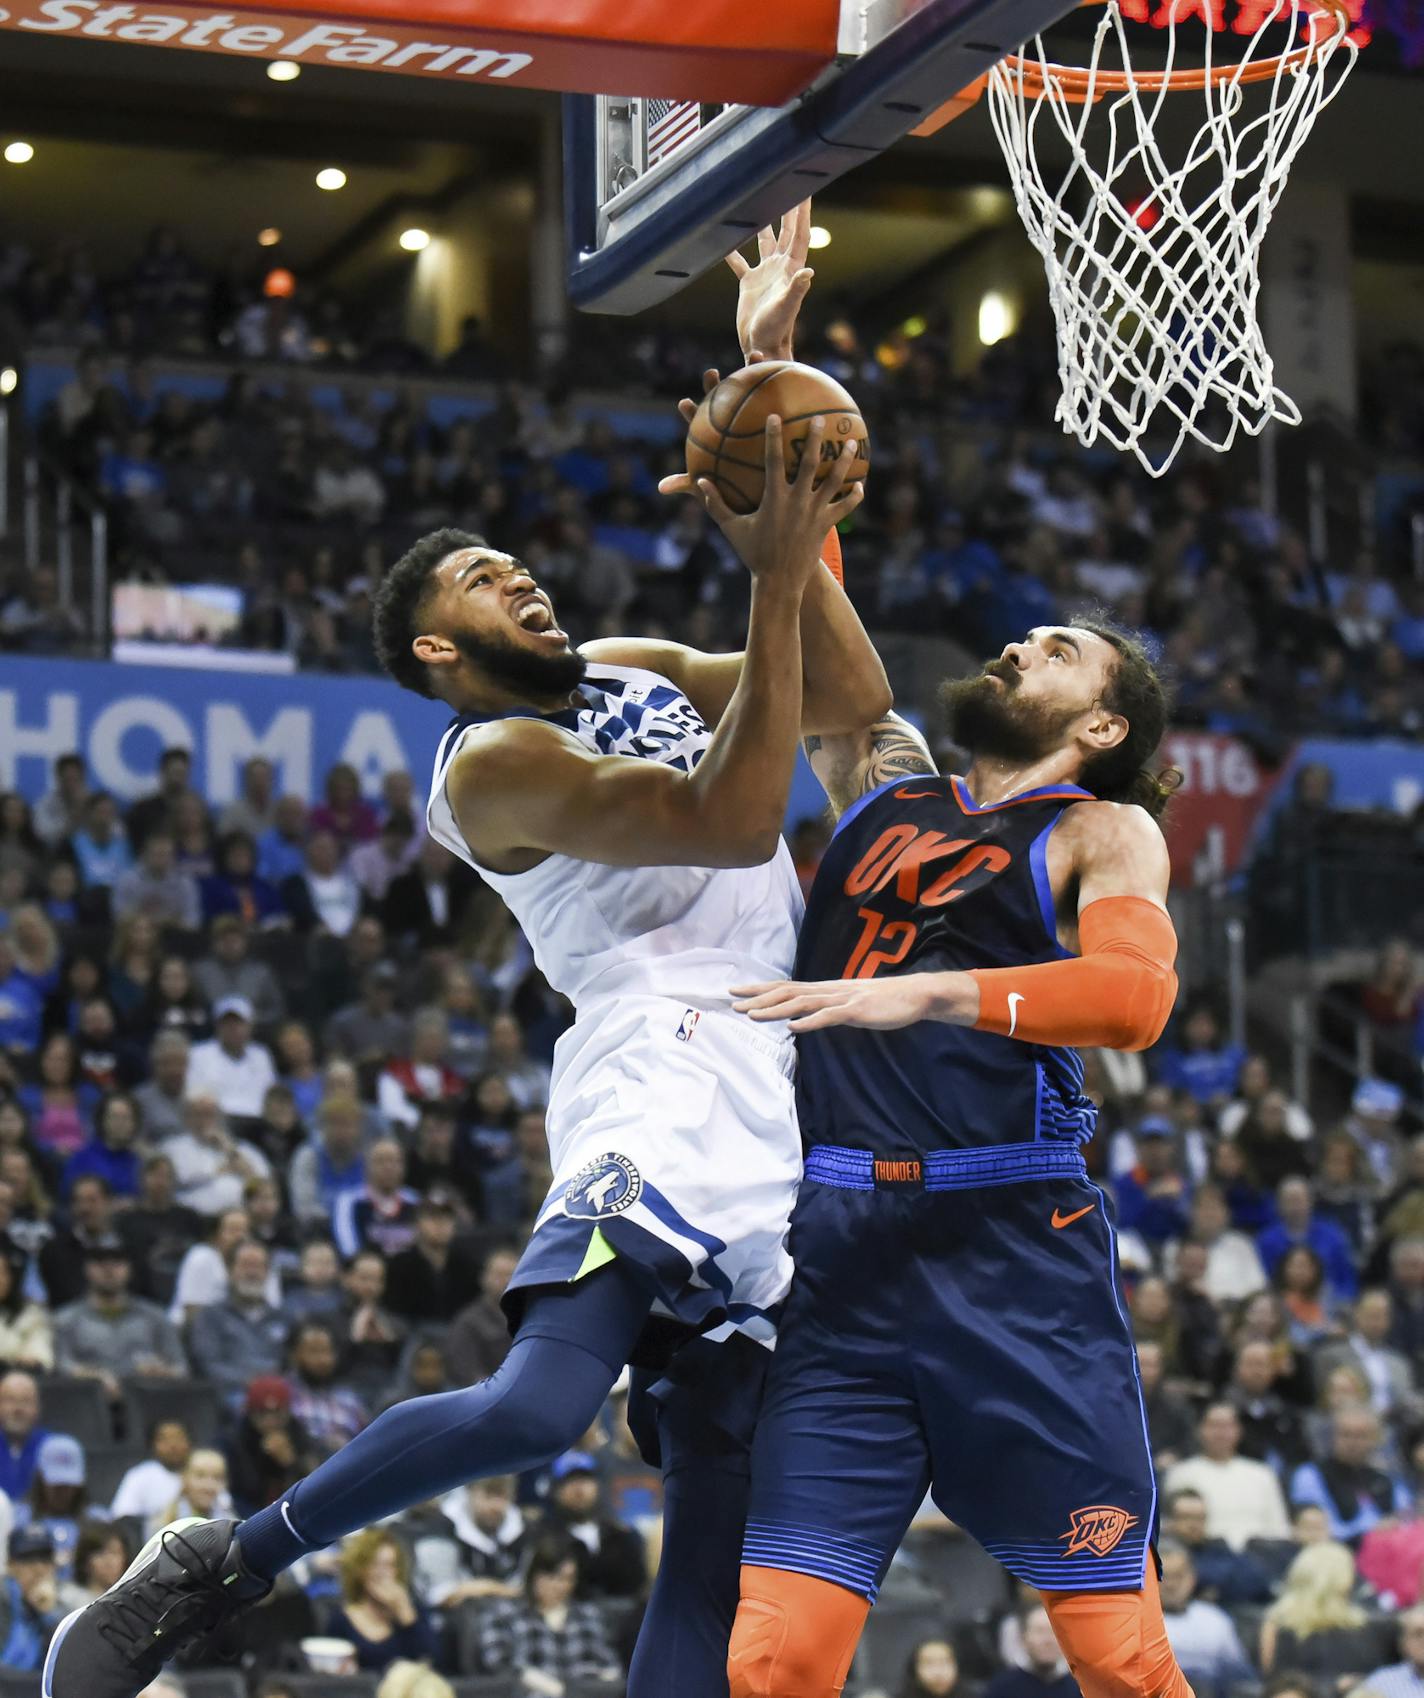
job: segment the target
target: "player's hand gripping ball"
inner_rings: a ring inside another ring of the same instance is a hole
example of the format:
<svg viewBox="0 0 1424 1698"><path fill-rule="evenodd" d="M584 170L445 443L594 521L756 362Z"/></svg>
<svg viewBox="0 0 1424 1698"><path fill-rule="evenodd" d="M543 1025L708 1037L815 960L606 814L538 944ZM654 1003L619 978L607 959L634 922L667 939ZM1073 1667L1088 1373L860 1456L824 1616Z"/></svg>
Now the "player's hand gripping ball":
<svg viewBox="0 0 1424 1698"><path fill-rule="evenodd" d="M733 512L748 515L760 506L765 480L765 418L771 413L781 417L787 478L797 473L812 419L820 414L827 421L819 457L828 472L848 439L857 443L856 457L847 477L847 485L867 478L870 452L868 429L853 398L838 382L815 368L789 361L767 361L746 367L721 380L704 397L691 421L686 444L686 467L693 480L710 479Z"/></svg>

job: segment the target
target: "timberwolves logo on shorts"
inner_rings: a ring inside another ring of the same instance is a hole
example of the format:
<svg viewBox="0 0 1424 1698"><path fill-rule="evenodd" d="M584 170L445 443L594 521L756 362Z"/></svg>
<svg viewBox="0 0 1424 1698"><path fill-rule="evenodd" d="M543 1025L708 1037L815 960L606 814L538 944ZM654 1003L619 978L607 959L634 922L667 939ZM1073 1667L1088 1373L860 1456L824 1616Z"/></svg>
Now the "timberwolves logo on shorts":
<svg viewBox="0 0 1424 1698"><path fill-rule="evenodd" d="M565 1192L564 1203L566 1214L577 1218L598 1219L624 1212L637 1201L643 1188L641 1176L632 1162L622 1155L609 1153L588 1164L569 1184Z"/></svg>

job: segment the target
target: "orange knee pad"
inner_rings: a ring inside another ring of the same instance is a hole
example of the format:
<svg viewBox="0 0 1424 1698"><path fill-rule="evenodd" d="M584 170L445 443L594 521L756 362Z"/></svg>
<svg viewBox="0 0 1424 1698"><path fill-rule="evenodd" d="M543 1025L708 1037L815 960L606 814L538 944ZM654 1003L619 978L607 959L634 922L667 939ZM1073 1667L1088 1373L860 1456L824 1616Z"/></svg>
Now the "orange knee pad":
<svg viewBox="0 0 1424 1698"><path fill-rule="evenodd" d="M786 1571L744 1565L741 1572L741 1600L731 1636L728 1669L730 1698L836 1698L842 1691L870 1607L869 1600L834 1583Z"/></svg>
<svg viewBox="0 0 1424 1698"><path fill-rule="evenodd" d="M1085 1698L1194 1698L1170 1647L1163 1617L1155 1567L1150 1558L1141 1591L1040 1592L1059 1644Z"/></svg>

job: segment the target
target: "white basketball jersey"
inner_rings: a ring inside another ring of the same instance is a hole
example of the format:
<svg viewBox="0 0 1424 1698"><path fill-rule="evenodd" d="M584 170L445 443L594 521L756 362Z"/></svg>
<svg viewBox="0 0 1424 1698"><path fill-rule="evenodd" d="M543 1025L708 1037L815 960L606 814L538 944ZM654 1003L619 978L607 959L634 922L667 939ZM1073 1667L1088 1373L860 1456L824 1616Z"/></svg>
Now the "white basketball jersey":
<svg viewBox="0 0 1424 1698"><path fill-rule="evenodd" d="M440 742L428 810L429 833L470 865L501 895L524 931L545 979L579 1008L602 998L634 994L660 996L699 1010L726 1011L730 986L791 975L803 902L788 849L783 841L770 861L756 867L731 869L681 866L615 867L556 853L528 872L504 875L480 866L465 843L446 794L446 777L467 733L484 721L457 718ZM587 706L545 718L569 731L594 752L653 760L690 773L707 750L712 734L683 694L664 677L640 669L594 664L580 690Z"/></svg>

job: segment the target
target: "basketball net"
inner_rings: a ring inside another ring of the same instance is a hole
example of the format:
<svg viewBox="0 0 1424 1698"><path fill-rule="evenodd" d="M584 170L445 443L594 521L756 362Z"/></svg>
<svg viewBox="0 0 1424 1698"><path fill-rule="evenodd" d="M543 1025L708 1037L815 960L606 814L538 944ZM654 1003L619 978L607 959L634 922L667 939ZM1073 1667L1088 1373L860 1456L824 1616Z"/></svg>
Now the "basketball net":
<svg viewBox="0 0 1424 1698"><path fill-rule="evenodd" d="M1134 70L1119 0L1107 0L1085 69L1050 63L1041 36L992 68L986 85L991 117L1010 171L1016 203L1030 239L1046 264L1063 392L1054 417L1086 447L1102 439L1135 456L1153 477L1164 474L1188 438L1224 453L1242 430L1255 436L1271 421L1299 424L1299 410L1273 382L1273 366L1258 324L1260 247L1292 164L1321 110L1335 97L1358 54L1342 0L1309 6L1293 0L1266 1L1239 63L1215 66L1213 30L1201 22L1202 0L1164 0L1166 67L1160 72ZM1183 101L1195 94L1200 121L1188 146L1170 158L1157 133L1167 98ZM1203 64L1179 64L1186 16L1199 18L1191 44ZM1037 149L1060 155L1065 143L1071 162L1046 172ZM1267 58L1269 40L1282 50Z"/></svg>

